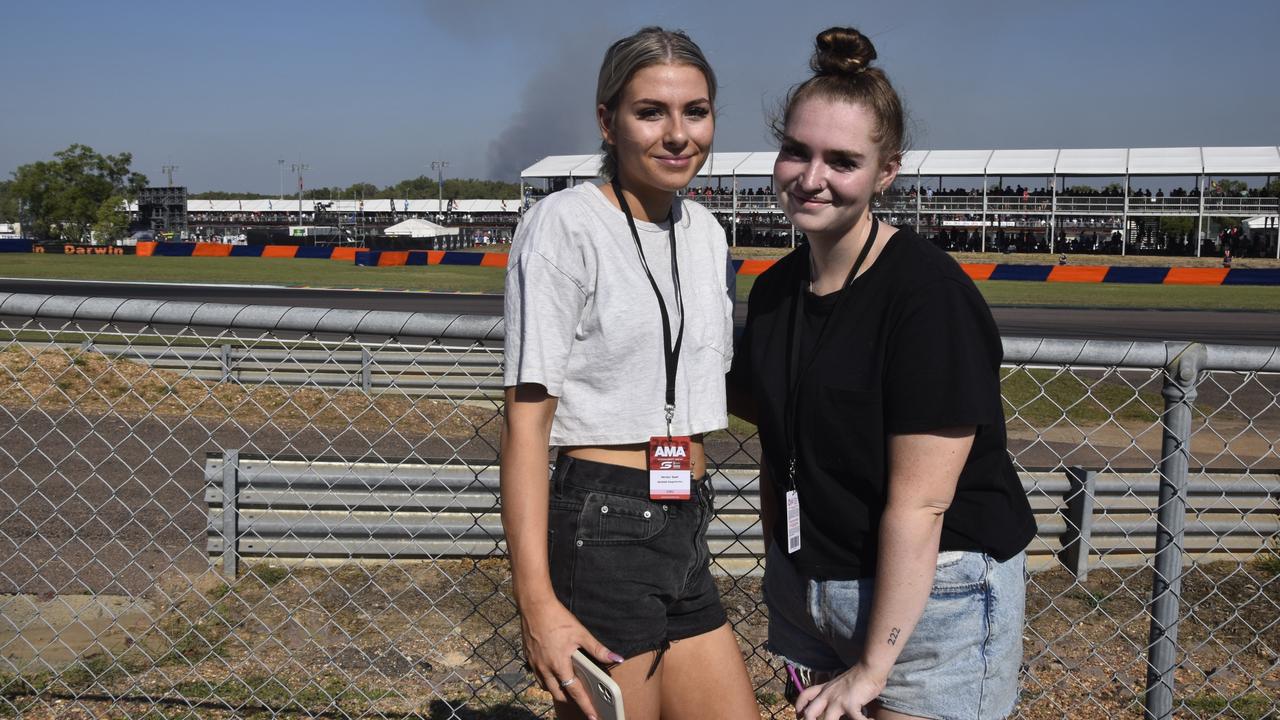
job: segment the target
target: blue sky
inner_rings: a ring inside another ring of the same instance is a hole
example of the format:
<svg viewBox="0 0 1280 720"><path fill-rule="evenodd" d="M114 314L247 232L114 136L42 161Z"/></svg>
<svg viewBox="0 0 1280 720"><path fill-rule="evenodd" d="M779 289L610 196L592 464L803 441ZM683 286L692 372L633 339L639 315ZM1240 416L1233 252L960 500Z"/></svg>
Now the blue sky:
<svg viewBox="0 0 1280 720"><path fill-rule="evenodd" d="M310 164L306 185L386 184L430 172L431 160L449 160L448 175L509 180L542 155L591 152L599 142L593 126L593 92L599 59L611 40L649 23L685 29L699 42L720 75L717 151L770 149L764 116L791 84L804 78L814 34L831 24L852 24L867 33L912 113L913 147L923 149L1264 145L1280 143L1279 2L1003 2L683 2L610 3L567 0L412 2L406 0L222 2L17 0L6 5L0 53L0 176L78 141L105 153L132 152L136 168L158 181L163 164L178 165L174 180L195 190L277 192L279 158Z"/></svg>

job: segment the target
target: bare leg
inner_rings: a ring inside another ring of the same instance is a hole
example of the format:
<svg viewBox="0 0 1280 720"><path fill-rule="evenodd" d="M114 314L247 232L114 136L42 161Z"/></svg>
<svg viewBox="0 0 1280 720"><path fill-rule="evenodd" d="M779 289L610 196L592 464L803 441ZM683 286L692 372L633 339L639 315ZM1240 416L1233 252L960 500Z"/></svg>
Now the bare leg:
<svg viewBox="0 0 1280 720"><path fill-rule="evenodd" d="M674 643L664 656L662 663L661 716L663 720L759 720L760 714L741 651L729 625L725 624L718 629ZM629 706L626 714L631 717Z"/></svg>
<svg viewBox="0 0 1280 720"><path fill-rule="evenodd" d="M656 650L635 656L610 669L610 675L623 691L624 707L628 720L659 720L661 705L661 688L663 680L663 662L654 668ZM559 720L584 720L585 717L575 703L562 704L556 703L556 715Z"/></svg>

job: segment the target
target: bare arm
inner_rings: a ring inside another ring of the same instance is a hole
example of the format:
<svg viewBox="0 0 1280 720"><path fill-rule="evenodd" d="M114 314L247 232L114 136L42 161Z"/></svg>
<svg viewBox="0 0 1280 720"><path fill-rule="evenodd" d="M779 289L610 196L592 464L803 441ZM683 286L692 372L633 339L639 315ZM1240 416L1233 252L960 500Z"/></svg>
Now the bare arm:
<svg viewBox="0 0 1280 720"><path fill-rule="evenodd" d="M623 661L594 638L555 596L550 577L547 542L549 493L548 446L557 399L548 395L542 385L522 385L506 389L501 451L500 481L502 502L501 513L512 568L514 594L521 616L525 655L535 675L556 702L576 702L590 719L596 717L588 696L581 683L574 683L566 688L560 682L574 678L570 655L579 648L603 663Z"/></svg>
<svg viewBox="0 0 1280 720"><path fill-rule="evenodd" d="M513 584L517 605L536 604L554 598L549 574L547 544L549 489L549 464L548 445L557 399L548 395L541 385L523 385L506 389L500 452L501 515L513 574Z"/></svg>
<svg viewBox="0 0 1280 720"><path fill-rule="evenodd" d="M888 674L923 613L933 584L944 514L953 499L957 482L974 440L975 429L971 426L936 431L928 434L890 435L888 499L881 522L877 570L866 644L861 662L833 681L804 691L796 704L806 720L842 712L856 719L863 718L862 708L876 698L886 685Z"/></svg>

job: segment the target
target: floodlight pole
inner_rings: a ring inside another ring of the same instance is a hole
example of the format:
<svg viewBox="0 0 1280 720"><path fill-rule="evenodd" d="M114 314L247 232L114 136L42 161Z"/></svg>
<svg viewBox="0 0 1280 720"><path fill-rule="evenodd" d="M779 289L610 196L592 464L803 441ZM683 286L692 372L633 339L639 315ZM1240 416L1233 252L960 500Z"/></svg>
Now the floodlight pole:
<svg viewBox="0 0 1280 720"><path fill-rule="evenodd" d="M167 178L168 187L173 187L173 172L181 166L175 165L162 165L162 173L166 174Z"/></svg>
<svg viewBox="0 0 1280 720"><path fill-rule="evenodd" d="M438 178L438 212L443 215L444 211L443 202L443 170L449 166L449 162L442 160L432 160L430 164L431 169L437 172Z"/></svg>
<svg viewBox="0 0 1280 720"><path fill-rule="evenodd" d="M297 174L298 182L298 191L297 195L298 201L298 225L301 226L303 222L302 217L302 198L304 183L304 172L309 169L309 165L302 163L300 157L299 162L292 164L292 171Z"/></svg>

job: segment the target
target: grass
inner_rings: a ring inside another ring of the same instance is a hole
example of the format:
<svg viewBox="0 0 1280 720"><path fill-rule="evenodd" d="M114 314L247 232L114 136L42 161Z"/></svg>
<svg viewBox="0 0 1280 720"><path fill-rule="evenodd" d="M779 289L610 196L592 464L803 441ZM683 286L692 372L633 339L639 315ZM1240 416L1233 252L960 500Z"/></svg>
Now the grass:
<svg viewBox="0 0 1280 720"><path fill-rule="evenodd" d="M6 266L1 274L8 277L102 281L262 284L304 287L388 289L428 291L432 290L466 292L500 292L503 276L501 269L491 268L444 266L390 267L370 268L339 261L277 258L186 258L119 256L72 256L29 254L13 254L6 257Z"/></svg>
<svg viewBox="0 0 1280 720"><path fill-rule="evenodd" d="M1280 578L1280 549L1270 549L1264 551L1254 558L1253 562L1257 570L1265 576L1273 578Z"/></svg>
<svg viewBox="0 0 1280 720"><path fill-rule="evenodd" d="M1260 693L1249 693L1230 699L1215 693L1202 693L1186 699L1185 707L1203 718L1219 716L1226 718L1239 718L1243 720L1256 720L1273 719L1280 716L1272 712L1273 701Z"/></svg>
<svg viewBox="0 0 1280 720"><path fill-rule="evenodd" d="M277 584L288 576L289 572L287 568L277 566L260 564L254 566L250 572L264 587L269 588Z"/></svg>
<svg viewBox="0 0 1280 720"><path fill-rule="evenodd" d="M1048 427L1066 418L1079 425L1086 426L1100 425L1113 420L1120 422L1129 421L1145 424L1158 420L1158 408L1163 408L1163 401L1158 390L1136 389L1118 377L1099 379L1085 379L1076 374L1037 369L1017 369L1006 374L1002 381L1002 393L1007 417L1017 417L1031 426Z"/></svg>
<svg viewBox="0 0 1280 720"><path fill-rule="evenodd" d="M496 293L502 292L503 272L497 268L443 266L367 268L329 260L243 258L179 258L123 256L74 256L13 254L6 257L5 276L39 279L101 280L174 283L263 284L305 287ZM992 305L1273 311L1280 306L1280 287L1254 286L1231 286L1219 287L986 281L977 285ZM738 298L745 299L756 278L746 275L738 278Z"/></svg>

